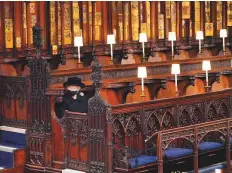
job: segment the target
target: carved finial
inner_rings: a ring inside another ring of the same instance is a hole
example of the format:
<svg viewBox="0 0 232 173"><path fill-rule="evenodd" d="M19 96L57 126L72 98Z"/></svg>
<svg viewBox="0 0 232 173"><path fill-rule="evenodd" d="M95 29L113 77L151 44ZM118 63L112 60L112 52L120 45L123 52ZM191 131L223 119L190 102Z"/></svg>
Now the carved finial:
<svg viewBox="0 0 232 173"><path fill-rule="evenodd" d="M37 25L33 26L32 30L33 28L33 46L38 50L40 50L42 46L42 29L38 23L35 24Z"/></svg>
<svg viewBox="0 0 232 173"><path fill-rule="evenodd" d="M99 62L99 60L96 55L95 57L94 55L93 60L91 64L92 72L91 76L93 81L93 86L94 86L96 90L100 90L102 85L102 66Z"/></svg>

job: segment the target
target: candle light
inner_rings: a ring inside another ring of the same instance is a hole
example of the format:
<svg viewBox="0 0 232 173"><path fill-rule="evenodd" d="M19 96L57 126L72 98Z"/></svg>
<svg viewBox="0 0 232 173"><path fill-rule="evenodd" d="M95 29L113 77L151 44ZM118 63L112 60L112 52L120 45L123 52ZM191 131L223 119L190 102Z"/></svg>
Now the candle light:
<svg viewBox="0 0 232 173"><path fill-rule="evenodd" d="M225 52L225 37L227 37L227 30L225 29L221 29L220 32L220 37L223 38L223 52Z"/></svg>
<svg viewBox="0 0 232 173"><path fill-rule="evenodd" d="M147 42L147 37L146 33L140 33L139 36L139 42L143 43L142 44L143 55L143 59L145 57L145 53L144 42Z"/></svg>
<svg viewBox="0 0 232 173"><path fill-rule="evenodd" d="M199 54L201 54L201 40L205 39L204 38L203 35L203 31L197 31L196 34L196 40L199 40Z"/></svg>
<svg viewBox="0 0 232 173"><path fill-rule="evenodd" d="M180 74L180 65L178 64L172 64L171 73L172 74L176 75L175 76L175 84L176 92L178 92L177 78L177 75Z"/></svg>
<svg viewBox="0 0 232 173"><path fill-rule="evenodd" d="M144 93L144 78L148 77L147 76L147 71L146 67L138 67L138 78L141 78L142 88L142 95L140 96L144 97L145 96Z"/></svg>
<svg viewBox="0 0 232 173"><path fill-rule="evenodd" d="M116 42L115 39L115 35L113 34L109 34L111 35L107 35L107 44L110 44L111 54L111 62L113 59L113 44L117 43Z"/></svg>
<svg viewBox="0 0 232 173"><path fill-rule="evenodd" d="M215 169L215 173L222 173L222 170L220 169Z"/></svg>
<svg viewBox="0 0 232 173"><path fill-rule="evenodd" d="M172 59L174 56L174 48L173 41L176 41L176 33L174 32L169 32L168 40L171 41L172 45Z"/></svg>
<svg viewBox="0 0 232 173"><path fill-rule="evenodd" d="M78 47L78 62L80 63L81 62L80 59L80 46L83 46L83 40L82 36L76 36L74 39L74 47Z"/></svg>
<svg viewBox="0 0 232 173"><path fill-rule="evenodd" d="M204 60L202 63L202 70L205 71L206 71L206 85L208 88L208 71L211 70L211 65L209 60Z"/></svg>

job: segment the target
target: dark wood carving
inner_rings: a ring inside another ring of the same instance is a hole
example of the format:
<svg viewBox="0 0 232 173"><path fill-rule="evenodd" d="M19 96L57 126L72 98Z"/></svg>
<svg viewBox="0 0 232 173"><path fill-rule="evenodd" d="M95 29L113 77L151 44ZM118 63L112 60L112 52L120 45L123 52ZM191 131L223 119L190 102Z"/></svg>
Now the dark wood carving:
<svg viewBox="0 0 232 173"><path fill-rule="evenodd" d="M16 99L19 101L20 110L24 108L24 99L25 101L28 97L29 79L28 77L9 77L1 76L1 78L0 79L3 85L1 88L2 96L6 99L7 107L10 108L11 106L11 100Z"/></svg>
<svg viewBox="0 0 232 173"><path fill-rule="evenodd" d="M92 67L92 74L91 76L93 81L93 85L95 89L95 93L93 97L89 99L88 114L88 154L89 168L89 172L94 173L103 172L112 172L112 166L107 164L112 151L112 134L108 134L107 131L107 127L108 121L111 125L111 115L109 109L110 109L108 104L102 99L99 93L102 85L102 73L101 69L102 67L99 63L98 57L94 57L91 67Z"/></svg>
<svg viewBox="0 0 232 173"><path fill-rule="evenodd" d="M37 24L33 28L33 44L36 49L36 57L30 57L28 61L30 70L30 93L29 102L28 125L28 132L27 136L28 146L29 147L28 152L28 158L27 162L29 165L33 165L46 166L51 165L51 158L47 159L45 158L51 154L51 135L48 133L51 131L50 122L50 112L49 101L45 94L45 91L48 87L49 71L49 67L47 61L41 56L42 36L42 28Z"/></svg>

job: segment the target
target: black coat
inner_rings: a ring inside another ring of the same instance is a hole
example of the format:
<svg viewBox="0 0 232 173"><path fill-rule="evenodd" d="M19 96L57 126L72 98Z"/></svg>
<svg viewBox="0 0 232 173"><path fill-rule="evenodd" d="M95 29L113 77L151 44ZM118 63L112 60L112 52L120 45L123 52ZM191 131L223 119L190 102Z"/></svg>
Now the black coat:
<svg viewBox="0 0 232 173"><path fill-rule="evenodd" d="M56 115L58 118L62 118L64 115L65 110L67 110L73 112L87 113L88 111L88 100L86 96L81 96L79 93L77 96L77 99L73 99L70 95L65 95L63 96L63 100L60 102L56 102L55 105L55 111Z"/></svg>

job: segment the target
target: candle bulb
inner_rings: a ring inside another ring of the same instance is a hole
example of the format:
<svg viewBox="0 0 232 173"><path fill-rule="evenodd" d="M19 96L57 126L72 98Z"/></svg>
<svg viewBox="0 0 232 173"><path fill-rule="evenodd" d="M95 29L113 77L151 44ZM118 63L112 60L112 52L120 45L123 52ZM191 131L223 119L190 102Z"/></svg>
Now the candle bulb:
<svg viewBox="0 0 232 173"><path fill-rule="evenodd" d="M175 76L175 84L176 92L178 92L177 78L177 75L180 74L180 65L178 64L172 64L171 73L172 74L176 75Z"/></svg>
<svg viewBox="0 0 232 173"><path fill-rule="evenodd" d="M110 44L111 56L111 62L113 59L113 44L117 43L116 42L115 39L115 35L113 34L109 34L111 35L107 35L107 44Z"/></svg>
<svg viewBox="0 0 232 173"><path fill-rule="evenodd" d="M208 87L209 86L208 83L208 71L211 70L211 65L209 60L204 60L202 63L202 70L205 71L206 71L206 86Z"/></svg>
<svg viewBox="0 0 232 173"><path fill-rule="evenodd" d="M76 36L74 39L74 46L77 47L78 47L78 62L80 63L81 62L80 59L80 46L83 46L83 40L82 36Z"/></svg>
<svg viewBox="0 0 232 173"><path fill-rule="evenodd" d="M143 58L145 58L145 49L144 42L147 42L147 37L146 33L140 33L139 36L139 42L143 43L142 44Z"/></svg>
<svg viewBox="0 0 232 173"><path fill-rule="evenodd" d="M168 40L171 41L172 49L172 57L174 57L174 46L173 42L176 41L176 33L174 32L169 32Z"/></svg>
<svg viewBox="0 0 232 173"><path fill-rule="evenodd" d="M138 78L141 78L141 82L142 86L141 85L142 93L141 97L145 97L144 92L144 78L148 77L147 76L147 71L146 67L138 67Z"/></svg>
<svg viewBox="0 0 232 173"><path fill-rule="evenodd" d="M227 37L227 30L225 29L221 29L220 32L220 36L223 40L223 52L225 52L225 37Z"/></svg>
<svg viewBox="0 0 232 173"><path fill-rule="evenodd" d="M201 40L205 39L204 38L203 35L203 31L197 31L196 34L196 40L199 40L199 54L201 54Z"/></svg>

